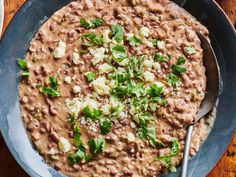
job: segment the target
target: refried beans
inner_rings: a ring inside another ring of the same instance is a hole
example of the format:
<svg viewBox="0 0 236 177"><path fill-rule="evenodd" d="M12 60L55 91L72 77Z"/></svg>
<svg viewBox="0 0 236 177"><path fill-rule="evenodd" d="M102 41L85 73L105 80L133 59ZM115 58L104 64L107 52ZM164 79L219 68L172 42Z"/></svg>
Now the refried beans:
<svg viewBox="0 0 236 177"><path fill-rule="evenodd" d="M70 3L58 11L43 24L30 44L25 60L19 58L18 63L21 68L20 99L22 116L27 130L35 147L44 158L46 162L62 173L68 176L91 177L130 176L135 177L154 177L168 171L175 172L182 159L186 128L196 120L196 114L205 95L206 83L205 68L203 64L203 52L200 41L195 31L199 31L208 37L208 30L187 12L169 0L82 0ZM202 141L209 131L206 121L202 119L195 127L190 152L192 156L197 152Z"/></svg>

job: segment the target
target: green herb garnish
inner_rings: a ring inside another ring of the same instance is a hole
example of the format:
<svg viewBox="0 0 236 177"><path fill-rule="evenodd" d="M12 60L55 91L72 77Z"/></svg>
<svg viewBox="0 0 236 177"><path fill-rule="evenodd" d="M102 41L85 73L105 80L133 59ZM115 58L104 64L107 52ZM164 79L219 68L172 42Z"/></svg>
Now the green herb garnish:
<svg viewBox="0 0 236 177"><path fill-rule="evenodd" d="M180 86L181 84L180 78L176 75L172 73L168 75L167 78L167 82L170 83L174 88L175 86L175 88Z"/></svg>
<svg viewBox="0 0 236 177"><path fill-rule="evenodd" d="M112 127L112 123L109 119L105 119L101 124L100 128L101 126L101 134L105 135L109 133L110 132Z"/></svg>
<svg viewBox="0 0 236 177"><path fill-rule="evenodd" d="M87 105L84 109L84 113L85 117L91 118L93 121L98 121L99 120L102 113L102 111L97 109L95 109L91 110Z"/></svg>
<svg viewBox="0 0 236 177"><path fill-rule="evenodd" d="M114 25L111 25L111 27L112 35L113 35L115 40L117 40L115 41L119 43L123 40L124 32L124 27L122 25L118 24Z"/></svg>
<svg viewBox="0 0 236 177"><path fill-rule="evenodd" d="M91 72L86 73L86 75L84 76L86 76L88 81L91 82L96 79L96 73L95 73L91 71Z"/></svg>
<svg viewBox="0 0 236 177"><path fill-rule="evenodd" d="M98 154L103 152L105 148L105 139L103 138L98 138L94 139L90 139L88 143L90 148L91 153L95 155L99 155Z"/></svg>
<svg viewBox="0 0 236 177"><path fill-rule="evenodd" d="M101 36L99 36L95 33L94 32L90 33L81 35L83 36L81 37L86 46L92 46L96 45L101 46L103 45L103 37Z"/></svg>
<svg viewBox="0 0 236 177"><path fill-rule="evenodd" d="M112 50L112 54L115 59L118 59L118 61L122 60L121 61L126 57L127 57L127 55L125 47L120 45L117 45L113 47Z"/></svg>
<svg viewBox="0 0 236 177"><path fill-rule="evenodd" d="M87 29L94 28L104 25L104 21L102 19L98 18L95 19L90 21L91 20L86 20L85 18L81 18L80 21L80 25L85 28Z"/></svg>
<svg viewBox="0 0 236 177"><path fill-rule="evenodd" d="M172 163L172 158L177 156L180 151L180 145L177 139L175 138L173 139L172 140L171 151L169 156L165 156L157 157L155 160L161 161L167 169L168 169L172 172L176 172L176 168L175 167Z"/></svg>
<svg viewBox="0 0 236 177"><path fill-rule="evenodd" d="M91 159L90 155L86 154L86 147L84 143L82 142L81 137L81 130L78 125L77 120L77 118L75 113L72 113L68 120L68 122L72 124L73 126L73 137L74 143L77 148L77 152L75 153L70 153L67 157L67 158L71 165L73 165L77 163L82 160L89 161Z"/></svg>
<svg viewBox="0 0 236 177"><path fill-rule="evenodd" d="M154 57L154 61L168 62L169 60L169 58L165 56L164 56L159 52L157 52Z"/></svg>
<svg viewBox="0 0 236 177"><path fill-rule="evenodd" d="M19 66L23 72L22 71L21 76L28 77L29 75L29 71L27 66L27 62L23 59L18 59L17 62Z"/></svg>
<svg viewBox="0 0 236 177"><path fill-rule="evenodd" d="M59 91L58 85L58 81L56 77L55 76L51 76L49 79L51 86L52 87L44 87L42 88L42 92L52 97L57 97L61 96L60 89Z"/></svg>
<svg viewBox="0 0 236 177"><path fill-rule="evenodd" d="M196 53L196 49L191 45L188 45L186 48L186 53L189 55L195 54Z"/></svg>
<svg viewBox="0 0 236 177"><path fill-rule="evenodd" d="M127 39L128 40L130 45L133 46L137 46L141 44L141 40L134 36Z"/></svg>
<svg viewBox="0 0 236 177"><path fill-rule="evenodd" d="M178 76L179 76L187 71L187 69L182 65L185 64L186 60L182 57L179 57L177 63L176 64L172 66L173 73Z"/></svg>

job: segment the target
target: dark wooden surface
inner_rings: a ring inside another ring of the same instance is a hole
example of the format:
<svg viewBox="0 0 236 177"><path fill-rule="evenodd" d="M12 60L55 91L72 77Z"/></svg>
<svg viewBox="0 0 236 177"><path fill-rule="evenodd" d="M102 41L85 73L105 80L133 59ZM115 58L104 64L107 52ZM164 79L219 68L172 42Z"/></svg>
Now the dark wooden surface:
<svg viewBox="0 0 236 177"><path fill-rule="evenodd" d="M231 143L224 155L215 167L208 175L207 177L236 177L236 136L235 134L234 138ZM18 164L10 153L1 135L0 136L0 177L28 177L28 176ZM19 8L25 1L26 0L5 0L5 12L4 31L11 19L16 12ZM221 7L222 7L234 26L236 26L236 0L217 0L217 1Z"/></svg>

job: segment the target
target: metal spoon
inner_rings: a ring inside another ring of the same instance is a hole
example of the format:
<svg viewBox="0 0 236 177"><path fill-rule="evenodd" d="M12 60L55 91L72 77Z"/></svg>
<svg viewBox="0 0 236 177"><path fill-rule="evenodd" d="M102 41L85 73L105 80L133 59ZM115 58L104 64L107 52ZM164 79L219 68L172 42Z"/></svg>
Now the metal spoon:
<svg viewBox="0 0 236 177"><path fill-rule="evenodd" d="M189 156L189 152L191 141L192 136L193 128L196 122L197 122L209 112L215 105L219 92L219 83L220 85L219 76L219 69L216 57L211 45L210 44L207 39L202 33L198 32L196 32L198 36L201 41L201 45L203 50L204 56L203 65L205 66L206 70L207 83L206 84L206 92L205 97L202 102L200 106L200 108L197 114L197 119L193 124L188 127L186 136L184 153L183 160L182 164L181 177L186 177L187 171L188 160Z"/></svg>

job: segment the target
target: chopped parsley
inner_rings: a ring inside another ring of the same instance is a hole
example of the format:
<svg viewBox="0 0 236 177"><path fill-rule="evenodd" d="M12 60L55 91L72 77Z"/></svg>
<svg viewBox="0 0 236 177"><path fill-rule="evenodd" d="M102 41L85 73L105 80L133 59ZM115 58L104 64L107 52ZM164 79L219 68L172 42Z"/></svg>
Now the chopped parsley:
<svg viewBox="0 0 236 177"><path fill-rule="evenodd" d="M91 118L93 121L98 121L99 120L102 113L102 111L97 109L95 109L91 110L87 105L84 109L84 113L85 117Z"/></svg>
<svg viewBox="0 0 236 177"><path fill-rule="evenodd" d="M114 25L111 25L111 27L112 35L113 35L115 40L116 40L117 43L119 43L123 40L124 32L124 27L122 25L118 24Z"/></svg>
<svg viewBox="0 0 236 177"><path fill-rule="evenodd" d="M130 57L130 61L128 67L128 73L130 77L130 78L134 78L135 76L140 79L142 78L143 72L143 62L146 57L147 56L143 55L142 56L138 58L134 56Z"/></svg>
<svg viewBox="0 0 236 177"><path fill-rule="evenodd" d="M169 156L165 156L157 157L155 160L161 161L167 169L168 169L172 172L176 172L176 168L175 167L172 163L173 156L174 157L176 157L180 151L180 145L177 139L175 137L173 140L172 138L171 150L170 154Z"/></svg>
<svg viewBox="0 0 236 177"><path fill-rule="evenodd" d="M162 86L163 87L159 87L155 84L151 84L153 85L150 85L149 91L148 89L147 92L150 96L154 97L158 97L161 96L162 92L163 94L164 87Z"/></svg>
<svg viewBox="0 0 236 177"><path fill-rule="evenodd" d="M82 35L82 39L86 46L92 46L96 45L101 46L103 45L103 37L96 34L97 33L92 32L90 33L84 34Z"/></svg>
<svg viewBox="0 0 236 177"><path fill-rule="evenodd" d="M188 55L191 55L196 53L196 49L191 45L188 45L185 50Z"/></svg>
<svg viewBox="0 0 236 177"><path fill-rule="evenodd" d="M104 119L106 120L102 121L100 128L101 126L101 134L105 135L109 133L111 131L113 123L112 125L112 122L108 119Z"/></svg>
<svg viewBox="0 0 236 177"><path fill-rule="evenodd" d="M172 73L170 73L167 77L167 82L171 84L172 86L176 88L177 86L178 88L181 84L180 78L176 75Z"/></svg>
<svg viewBox="0 0 236 177"><path fill-rule="evenodd" d="M94 28L104 25L104 21L102 19L98 18L95 19L90 21L91 20L86 20L85 18L81 18L80 21L80 25L85 28L87 29Z"/></svg>
<svg viewBox="0 0 236 177"><path fill-rule="evenodd" d="M44 87L42 88L42 92L52 97L57 97L61 96L60 89L59 91L58 85L58 81L56 77L55 76L51 76L49 79L51 86L52 87Z"/></svg>
<svg viewBox="0 0 236 177"><path fill-rule="evenodd" d="M163 55L159 52L157 52L154 57L154 61L168 62L169 60L169 58Z"/></svg>
<svg viewBox="0 0 236 177"><path fill-rule="evenodd" d="M92 72L88 72L84 75L86 76L88 81L91 82L96 79L97 75L96 77L96 73L91 71Z"/></svg>
<svg viewBox="0 0 236 177"><path fill-rule="evenodd" d="M133 46L137 46L141 44L141 40L134 36L127 39L128 40L130 45Z"/></svg>
<svg viewBox="0 0 236 177"><path fill-rule="evenodd" d="M105 139L103 138L97 138L93 139L90 139L88 143L89 145L90 150L93 155L98 155L98 154L103 152L105 148Z"/></svg>
<svg viewBox="0 0 236 177"><path fill-rule="evenodd" d="M112 109L112 114L110 115L115 116L116 116L120 114L123 110L123 106L119 105L118 105Z"/></svg>
<svg viewBox="0 0 236 177"><path fill-rule="evenodd" d="M153 43L153 46L157 48L158 47L163 45L164 43L164 41L158 39L154 39L152 43Z"/></svg>
<svg viewBox="0 0 236 177"><path fill-rule="evenodd" d="M182 65L185 64L186 60L182 57L179 57L177 63L176 64L172 66L173 73L178 76L179 76L187 71L187 69Z"/></svg>
<svg viewBox="0 0 236 177"><path fill-rule="evenodd" d="M72 113L68 120L73 126L73 137L74 143L77 148L77 152L73 153L69 153L67 157L68 160L71 165L73 165L83 160L88 161L91 159L90 155L85 152L86 151L86 147L84 143L82 142L81 137L81 130L78 125L75 113Z"/></svg>
<svg viewBox="0 0 236 177"><path fill-rule="evenodd" d="M18 59L17 62L19 66L23 72L22 71L21 76L28 77L29 75L29 71L27 66L27 62L23 59Z"/></svg>
<svg viewBox="0 0 236 177"><path fill-rule="evenodd" d="M112 50L112 55L116 60L117 58L119 62L120 59L122 61L126 56L127 58L127 55L125 47L120 45L117 45L113 47Z"/></svg>
<svg viewBox="0 0 236 177"><path fill-rule="evenodd" d="M138 118L139 118L139 126L140 126L138 130L138 132L140 139L144 141L144 140L148 140L150 144L152 147L156 147L159 144L163 146L165 145L157 139L156 136L156 131L155 127L148 127L148 125L149 123L154 121L154 117L148 112L144 112L146 113L141 113Z"/></svg>

